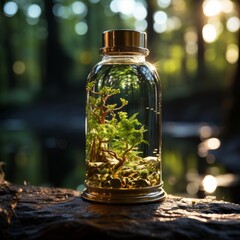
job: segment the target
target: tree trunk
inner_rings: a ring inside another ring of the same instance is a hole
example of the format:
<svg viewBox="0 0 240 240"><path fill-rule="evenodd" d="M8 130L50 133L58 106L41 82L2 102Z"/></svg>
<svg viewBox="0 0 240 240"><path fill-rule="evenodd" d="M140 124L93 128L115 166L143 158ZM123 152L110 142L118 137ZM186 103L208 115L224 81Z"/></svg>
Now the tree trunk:
<svg viewBox="0 0 240 240"><path fill-rule="evenodd" d="M197 0L199 1L194 1L195 5L195 9L196 15L195 13L196 19L196 26L198 42L197 62L198 62L197 74L197 78L196 78L198 82L197 85L199 86L203 84L204 84L205 76L205 66L204 51L205 51L204 47L204 43L202 34L202 30L204 25L204 18L202 8L203 0Z"/></svg>
<svg viewBox="0 0 240 240"><path fill-rule="evenodd" d="M47 93L47 95L51 97L57 94L66 93L67 81L66 74L71 63L71 59L65 53L62 46L61 46L59 34L60 34L59 24L56 20L56 18L53 14L53 10L54 2L53 0L44 1L45 7L48 35L46 42L46 52L45 61L46 61L44 65L46 66L45 72L45 76L43 80L43 94Z"/></svg>

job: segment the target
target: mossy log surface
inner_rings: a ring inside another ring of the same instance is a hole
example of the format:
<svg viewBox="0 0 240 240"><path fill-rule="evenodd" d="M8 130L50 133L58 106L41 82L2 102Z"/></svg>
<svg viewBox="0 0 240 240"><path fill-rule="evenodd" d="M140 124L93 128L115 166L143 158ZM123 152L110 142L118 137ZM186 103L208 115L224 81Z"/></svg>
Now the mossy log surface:
<svg viewBox="0 0 240 240"><path fill-rule="evenodd" d="M81 193L70 189L41 187L28 185L15 185L5 181L0 184L0 239L42 239L46 240L51 239L89 239L94 237L100 239L135 239L139 240L144 239L162 239L166 240L175 239L224 239L228 240L236 239L240 239L240 205L228 202L220 201L210 198L201 199L185 198L171 195L167 195L165 201L145 204L125 205L113 205L94 203L89 202L81 198Z"/></svg>

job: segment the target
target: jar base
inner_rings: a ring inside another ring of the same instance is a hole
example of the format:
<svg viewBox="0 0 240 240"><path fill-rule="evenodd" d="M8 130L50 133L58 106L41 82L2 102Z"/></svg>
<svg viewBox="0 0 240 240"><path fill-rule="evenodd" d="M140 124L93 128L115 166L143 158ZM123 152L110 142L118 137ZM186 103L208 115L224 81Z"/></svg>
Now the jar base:
<svg viewBox="0 0 240 240"><path fill-rule="evenodd" d="M135 189L107 189L88 186L86 186L86 187L81 195L82 198L89 201L101 203L118 204L129 204L142 203L155 202L164 200L166 196L166 192L163 190L162 185L158 185L158 186L143 188Z"/></svg>

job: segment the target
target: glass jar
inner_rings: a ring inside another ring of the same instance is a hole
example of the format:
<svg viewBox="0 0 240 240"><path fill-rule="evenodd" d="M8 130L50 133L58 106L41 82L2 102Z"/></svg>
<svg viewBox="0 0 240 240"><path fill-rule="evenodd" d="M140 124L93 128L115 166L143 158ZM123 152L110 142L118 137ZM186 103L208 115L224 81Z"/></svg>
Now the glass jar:
<svg viewBox="0 0 240 240"><path fill-rule="evenodd" d="M161 160L162 121L161 118L161 86L159 77L157 72L153 65L144 59L150 53L146 47L147 43L147 37L145 32L123 30L111 30L103 32L102 38L103 46L99 51L102 56L102 60L94 66L88 76L86 89L87 93L86 110L86 171L85 188L82 194L84 199L96 202L124 204L133 203L152 202L164 199L166 194L163 188Z"/></svg>

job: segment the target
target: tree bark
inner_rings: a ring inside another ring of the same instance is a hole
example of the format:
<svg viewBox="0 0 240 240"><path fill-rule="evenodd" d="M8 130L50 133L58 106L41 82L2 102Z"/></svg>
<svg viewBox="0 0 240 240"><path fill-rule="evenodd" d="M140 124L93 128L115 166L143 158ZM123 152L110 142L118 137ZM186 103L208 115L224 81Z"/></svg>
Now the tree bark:
<svg viewBox="0 0 240 240"><path fill-rule="evenodd" d="M212 198L198 199L178 197L179 196L168 195L164 201L160 202L144 204L120 205L114 205L95 203L89 202L81 198L81 193L70 189L39 187L35 186L20 186L4 181L0 186L0 239L67 239L87 239L94 237L105 239L135 239L139 240L144 239L219 239L240 239L240 205L216 200Z"/></svg>
<svg viewBox="0 0 240 240"><path fill-rule="evenodd" d="M202 9L203 0L198 0L200 1L194 1L195 5L196 17L196 26L198 42L197 63L198 62L197 74L198 84L199 86L203 84L205 80L205 71L206 73L205 66L204 52L205 52L203 37L202 35L202 31L204 24L204 19Z"/></svg>

